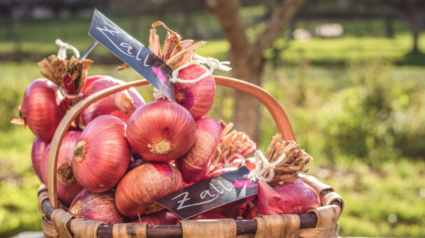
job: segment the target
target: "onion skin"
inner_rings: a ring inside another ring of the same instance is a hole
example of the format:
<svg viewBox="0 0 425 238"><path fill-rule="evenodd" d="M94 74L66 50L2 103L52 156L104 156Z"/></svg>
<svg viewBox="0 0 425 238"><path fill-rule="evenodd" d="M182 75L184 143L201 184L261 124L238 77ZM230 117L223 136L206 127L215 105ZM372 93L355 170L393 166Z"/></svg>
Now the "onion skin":
<svg viewBox="0 0 425 238"><path fill-rule="evenodd" d="M297 179L294 183L287 183L279 187L274 190L265 183L260 181L259 185L258 200L256 205L252 209L246 217L250 219L263 215L297 214L299 215L304 214L308 211L315 208L320 207L320 200L318 195L315 190L306 184L301 179Z"/></svg>
<svg viewBox="0 0 425 238"><path fill-rule="evenodd" d="M40 78L30 83L25 92L19 107L21 118L25 121L25 125L27 125L34 134L37 137L46 142L50 142L64 114L59 108L60 100L57 87L51 82L49 80Z"/></svg>
<svg viewBox="0 0 425 238"><path fill-rule="evenodd" d="M33 168L34 168L35 173L41 182L43 182L42 180L41 173L40 168L41 170L41 161L45 150L49 143L45 142L44 141L37 137L35 137L33 144L31 155Z"/></svg>
<svg viewBox="0 0 425 238"><path fill-rule="evenodd" d="M208 76L195 83L175 83L175 88L176 102L183 106L188 110L195 120L201 118L207 114L211 110L215 97L216 90L215 85L214 79L212 75L208 75ZM179 78L183 80L188 79L188 80L197 78L208 70L201 65L195 64L187 67L179 71Z"/></svg>
<svg viewBox="0 0 425 238"><path fill-rule="evenodd" d="M174 166L164 163L147 163L139 166L127 173L118 185L115 198L117 207L121 214L130 217L137 217L138 214L143 215L156 200L176 191L182 189L183 185L181 174Z"/></svg>
<svg viewBox="0 0 425 238"><path fill-rule="evenodd" d="M184 108L175 102L159 100L145 104L134 112L128 123L127 135L130 145L135 152L145 159L151 162L167 162L181 157L189 151L195 141L195 131L196 129L195 122L189 112Z"/></svg>
<svg viewBox="0 0 425 238"><path fill-rule="evenodd" d="M100 221L105 223L111 225L124 222L124 217L120 214L115 205L114 193L112 190L102 193L92 193L86 190L82 190L77 196L72 203L69 210L70 213L79 218L84 218L89 220Z"/></svg>
<svg viewBox="0 0 425 238"><path fill-rule="evenodd" d="M88 124L80 136L74 150L72 165L73 171L78 183L90 192L99 193L107 191L117 185L126 172L130 162L131 154L130 148L127 141L125 133L125 123L113 116L106 115L98 117Z"/></svg>
<svg viewBox="0 0 425 238"><path fill-rule="evenodd" d="M176 225L180 218L173 213L169 211L163 211L155 213L148 215L146 215L139 218L141 219L137 219L132 223L140 223L147 222L149 226L164 225Z"/></svg>
<svg viewBox="0 0 425 238"><path fill-rule="evenodd" d="M181 158L176 161L176 167L181 171L184 183L192 183L197 182L201 180L206 176L209 171L211 161L214 156L221 138L221 127L218 122L212 119L207 118L203 118L195 121L196 125L195 143L188 153Z"/></svg>
<svg viewBox="0 0 425 238"><path fill-rule="evenodd" d="M83 188L78 184L73 173L71 164L74 147L76 144L81 132L75 131L70 131L65 134L59 150L57 165L57 183L56 181L58 199L65 205L69 205L77 195ZM48 169L48 157L50 149L50 143L46 148L43 155L40 166L41 172L42 182L47 185Z"/></svg>
<svg viewBox="0 0 425 238"><path fill-rule="evenodd" d="M239 168L236 167L226 167L228 168L223 168L212 171L206 175L203 179L205 179L213 177L226 173L230 172L235 171Z"/></svg>
<svg viewBox="0 0 425 238"><path fill-rule="evenodd" d="M224 219L228 218L224 216L216 213L206 212L208 213L204 213L191 218L189 219L192 220L207 220L220 219Z"/></svg>
<svg viewBox="0 0 425 238"><path fill-rule="evenodd" d="M107 96L92 104L82 111L80 115L81 123L84 125L86 125L94 119L102 115L111 115L115 116L119 118L126 123L136 109L145 104L144 100L137 91L133 88L126 90ZM103 90L117 85L122 85L126 83L120 80L109 77L101 77L103 78L94 79L89 82L88 86L84 88L84 92L83 99L84 99L93 94Z"/></svg>
<svg viewBox="0 0 425 238"><path fill-rule="evenodd" d="M109 79L113 77L111 77L106 75L93 75L88 77L87 77L84 85L82 89L81 90L82 93L84 93L89 86L94 82L100 79L105 78Z"/></svg>

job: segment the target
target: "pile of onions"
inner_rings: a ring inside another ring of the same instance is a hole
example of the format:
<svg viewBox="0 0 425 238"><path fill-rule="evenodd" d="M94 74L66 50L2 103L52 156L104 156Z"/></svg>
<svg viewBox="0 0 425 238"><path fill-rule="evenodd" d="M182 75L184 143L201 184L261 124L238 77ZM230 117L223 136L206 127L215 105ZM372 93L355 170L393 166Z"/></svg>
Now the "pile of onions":
<svg viewBox="0 0 425 238"><path fill-rule="evenodd" d="M103 222L109 225L113 225L119 223L124 223L124 218L118 211L115 205L115 195L112 190L102 193L92 193L86 190L82 190L75 198L70 207L69 211L74 217L81 218Z"/></svg>
<svg viewBox="0 0 425 238"><path fill-rule="evenodd" d="M148 215L143 216L138 219L137 219L132 223L144 223L142 222L148 223L149 226L164 225L175 225L181 219L172 212L168 211L162 211L160 212L159 212Z"/></svg>
<svg viewBox="0 0 425 238"><path fill-rule="evenodd" d="M164 162L174 160L182 156L187 153L194 143L195 139L195 123L193 118L187 110L175 102L159 100L145 104L134 112L128 123L127 135L129 143L135 152L145 159L152 162Z"/></svg>
<svg viewBox="0 0 425 238"><path fill-rule="evenodd" d="M57 163L57 195L59 200L65 205L69 205L75 197L82 189L82 188L77 182L74 176L71 163L72 159L73 151L81 132L75 131L68 131L65 135L61 144L59 151ZM48 145L44 152L41 162L41 172L42 182L47 185L48 169L48 157L50 149L50 145Z"/></svg>
<svg viewBox="0 0 425 238"><path fill-rule="evenodd" d="M40 168L41 168L41 161L45 150L48 145L48 143L44 141L37 137L35 137L33 144L31 155L33 168L37 176L40 180L42 183L43 181L42 180Z"/></svg>
<svg viewBox="0 0 425 238"><path fill-rule="evenodd" d="M104 115L111 115L115 116L119 118L126 123L136 109L145 104L144 100L137 91L133 88L107 96L103 98L84 109L80 115L80 122L84 125L86 125L94 119L99 116ZM123 81L109 77L105 77L97 76L97 78L90 79L89 84L83 90L83 99L93 94L103 90L107 88L119 85L126 84Z"/></svg>
<svg viewBox="0 0 425 238"><path fill-rule="evenodd" d="M175 92L176 102L186 108L191 114L195 120L201 118L207 114L212 107L214 101L216 89L214 79L212 75L209 75L204 78L194 83L175 83ZM198 64L194 64L180 70L178 77L183 80L188 80L195 79L199 77L207 71L206 68Z"/></svg>
<svg viewBox="0 0 425 238"><path fill-rule="evenodd" d="M59 108L60 100L58 93L58 88L53 83L46 79L37 79L30 83L25 92L20 105L19 108L21 118L24 120L24 124L28 126L34 134L37 137L46 142L50 142L56 129L60 122L64 114Z"/></svg>
<svg viewBox="0 0 425 238"><path fill-rule="evenodd" d="M154 205L154 201L176 191L182 189L183 185L181 174L174 166L164 163L146 163L135 168L125 175L118 185L116 192L116 205L121 214L130 217L136 217L145 214L145 212L151 210L149 207Z"/></svg>
<svg viewBox="0 0 425 238"><path fill-rule="evenodd" d="M185 183L190 183L197 182L201 180L206 176L209 171L211 161L215 154L220 141L221 133L221 127L218 122L212 119L206 118L196 120L195 142L193 146L188 153L181 158L176 161L176 166L181 172Z"/></svg>
<svg viewBox="0 0 425 238"><path fill-rule="evenodd" d="M107 191L115 186L125 174L130 162L131 152L126 137L126 124L114 116L99 116L87 125L80 136L73 152L72 168L77 181L86 189L92 192L98 193Z"/></svg>

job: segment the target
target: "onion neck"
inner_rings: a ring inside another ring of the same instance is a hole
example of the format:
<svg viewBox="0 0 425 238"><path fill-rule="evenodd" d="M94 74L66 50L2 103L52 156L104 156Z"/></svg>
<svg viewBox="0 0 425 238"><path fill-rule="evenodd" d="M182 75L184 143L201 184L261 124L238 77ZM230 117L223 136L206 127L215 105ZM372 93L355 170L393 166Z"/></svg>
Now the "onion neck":
<svg viewBox="0 0 425 238"><path fill-rule="evenodd" d="M81 162L83 159L86 152L86 143L83 141L79 141L76 145L73 152L74 160L74 161L79 162Z"/></svg>
<svg viewBox="0 0 425 238"><path fill-rule="evenodd" d="M69 209L69 212L75 217L79 218L81 213L81 209L82 211L80 203L82 202L78 201Z"/></svg>
<svg viewBox="0 0 425 238"><path fill-rule="evenodd" d="M58 172L57 172L59 180L65 185L69 185L75 182L76 180L73 174L72 169L71 163L65 163L59 167Z"/></svg>
<svg viewBox="0 0 425 238"><path fill-rule="evenodd" d="M128 114L134 111L134 106L132 98L128 96L128 95L124 93L120 93L115 97L114 102L117 108L122 112Z"/></svg>
<svg viewBox="0 0 425 238"><path fill-rule="evenodd" d="M150 151L156 154L164 154L168 153L171 149L171 143L165 140L161 140L157 142L152 146L148 146L152 148L151 149Z"/></svg>

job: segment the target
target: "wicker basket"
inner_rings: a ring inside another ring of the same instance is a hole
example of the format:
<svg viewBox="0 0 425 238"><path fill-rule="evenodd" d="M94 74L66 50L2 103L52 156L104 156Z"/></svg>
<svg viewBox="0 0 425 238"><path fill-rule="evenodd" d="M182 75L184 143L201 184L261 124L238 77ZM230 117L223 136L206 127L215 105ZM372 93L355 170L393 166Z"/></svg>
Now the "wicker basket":
<svg viewBox="0 0 425 238"><path fill-rule="evenodd" d="M312 176L298 175L303 181L315 189L319 195L322 207L310 211L302 215L278 215L264 216L250 220L240 220L226 219L202 221L185 220L176 225L162 225L149 227L146 223L127 223L110 226L103 223L74 217L64 209L60 209L57 197L56 184L57 175L56 171L59 148L63 138L68 128L80 112L91 104L108 95L133 87L149 85L147 80L139 80L107 89L92 95L76 104L63 118L52 140L48 160L48 189L43 185L39 188L38 195L40 212L42 216L43 231L46 237L61 237L65 238L76 237L150 237L182 237L186 238L205 237L234 237L238 235L245 237L267 238L274 237L338 237L338 226L337 222L344 208L344 202L341 196L334 192L331 186L325 185ZM295 140L291 125L283 109L275 98L262 88L236 79L214 76L217 84L240 90L257 98L271 113L284 140Z"/></svg>

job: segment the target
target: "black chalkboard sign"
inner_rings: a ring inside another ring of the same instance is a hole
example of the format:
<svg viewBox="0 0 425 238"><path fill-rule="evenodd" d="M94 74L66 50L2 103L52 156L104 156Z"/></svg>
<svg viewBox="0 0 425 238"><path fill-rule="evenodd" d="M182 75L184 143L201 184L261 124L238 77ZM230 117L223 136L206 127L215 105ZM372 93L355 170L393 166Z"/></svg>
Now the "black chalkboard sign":
<svg viewBox="0 0 425 238"><path fill-rule="evenodd" d="M100 43L144 77L155 87L163 93L168 98L175 101L174 86L168 79L168 76L172 74L172 69L163 61L151 51L119 27L95 8L91 26L88 34Z"/></svg>
<svg viewBox="0 0 425 238"><path fill-rule="evenodd" d="M203 180L173 193L156 201L156 202L170 210L182 219L187 219L231 202L249 197L258 194L258 183L252 183L247 177L250 171L245 165L237 170L230 172L211 178Z"/></svg>

